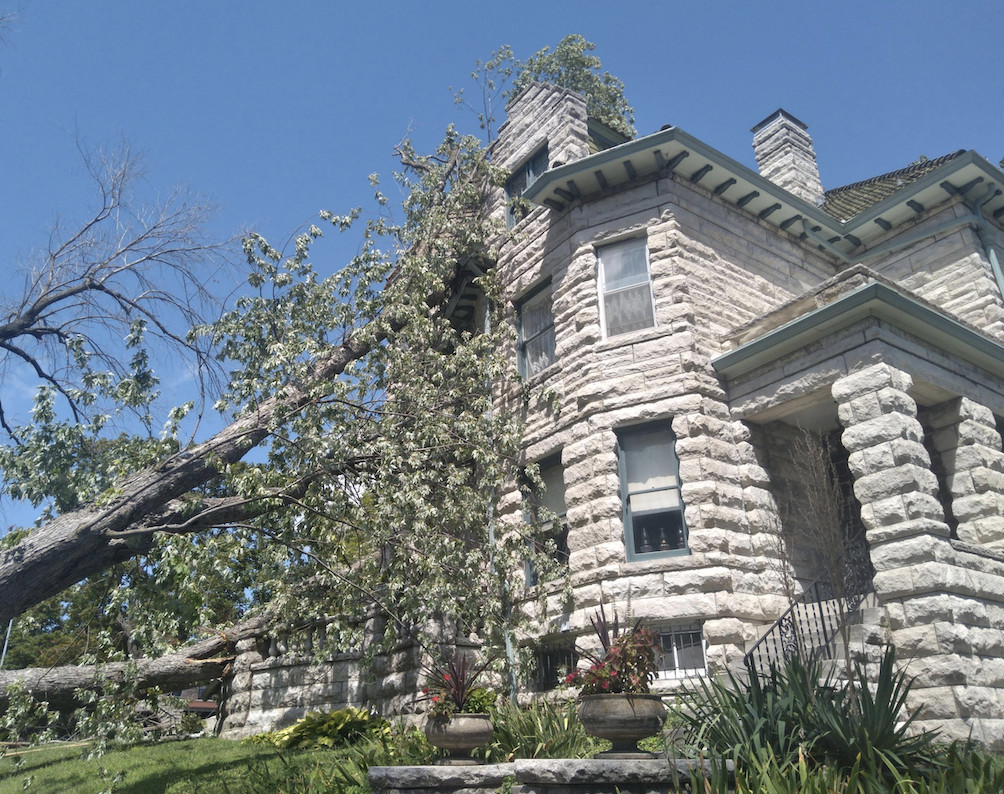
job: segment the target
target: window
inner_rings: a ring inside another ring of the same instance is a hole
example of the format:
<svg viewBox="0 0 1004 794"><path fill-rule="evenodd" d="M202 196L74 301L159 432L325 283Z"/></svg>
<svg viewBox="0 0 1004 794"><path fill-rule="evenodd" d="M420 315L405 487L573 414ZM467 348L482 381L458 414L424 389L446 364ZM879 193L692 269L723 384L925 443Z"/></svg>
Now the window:
<svg viewBox="0 0 1004 794"><path fill-rule="evenodd" d="M654 304L647 257L647 239L639 238L597 248L602 317L606 336L610 337L655 326Z"/></svg>
<svg viewBox="0 0 1004 794"><path fill-rule="evenodd" d="M507 228L512 227L528 214L528 210L522 207L514 206L513 200L520 198L523 194L548 168L548 152L546 144L525 162L514 169L512 174L506 183L506 222Z"/></svg>
<svg viewBox="0 0 1004 794"><path fill-rule="evenodd" d="M621 431L618 435L619 458L626 548L628 561L655 556L678 554L687 550L687 535L680 492L679 463L675 451L675 438L668 423Z"/></svg>
<svg viewBox="0 0 1004 794"><path fill-rule="evenodd" d="M531 378L555 362L555 336L551 285L549 281L532 291L517 304L518 330L518 369L523 378Z"/></svg>
<svg viewBox="0 0 1004 794"><path fill-rule="evenodd" d="M551 526L545 529L543 540L553 540L555 545L554 559L561 563L567 563L569 554L567 539L565 492L563 469L559 456L553 456L537 464L544 489L542 493L531 493L530 500L531 515L526 518L536 523L544 520L548 514L555 516ZM526 576L527 586L535 586L538 582L537 574L529 560L526 567ZM544 551L539 546L537 551Z"/></svg>
<svg viewBox="0 0 1004 794"><path fill-rule="evenodd" d="M674 680L706 673L706 661L702 626L699 622L691 624L668 627L659 627L655 629L660 641L658 652L656 680Z"/></svg>
<svg viewBox="0 0 1004 794"><path fill-rule="evenodd" d="M535 654L536 666L536 690L541 691L552 690L564 682L568 674L576 669L578 662L578 656L572 646L544 646L538 649Z"/></svg>

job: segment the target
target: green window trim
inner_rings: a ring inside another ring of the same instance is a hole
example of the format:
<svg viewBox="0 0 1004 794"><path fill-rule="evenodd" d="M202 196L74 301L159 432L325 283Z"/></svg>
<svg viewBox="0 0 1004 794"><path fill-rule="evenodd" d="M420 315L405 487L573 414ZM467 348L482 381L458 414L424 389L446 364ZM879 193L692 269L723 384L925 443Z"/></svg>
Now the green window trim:
<svg viewBox="0 0 1004 794"><path fill-rule="evenodd" d="M528 214L530 210L514 206L514 199L520 198L548 169L548 148L546 142L542 147L535 151L531 156L514 168L505 186L506 206L506 228L512 228Z"/></svg>
<svg viewBox="0 0 1004 794"><path fill-rule="evenodd" d="M557 488L559 482L561 487L560 500L557 493L552 493L550 500L543 494L530 494L530 512L524 514L524 522L529 523L544 523L540 513L544 511L553 516L550 528L545 530L546 539L553 539L555 543L554 559L567 565L569 554L567 542L568 532L564 491L564 472L560 452L536 462L543 481L550 479L553 487ZM528 558L525 563L525 579L527 588L536 586L539 582L536 570ZM547 506L546 501L552 502L553 507ZM550 469L550 476L545 475Z"/></svg>
<svg viewBox="0 0 1004 794"><path fill-rule="evenodd" d="M632 426L617 431L617 451L621 491L626 561L631 562L667 557L690 555L689 535L684 518L684 509L678 472L679 460L675 452L675 438L670 423L666 421ZM651 488L631 483L629 469L647 465L655 469L649 479L664 480ZM661 457L645 460L639 444L645 437L662 446ZM636 455L634 464L628 459Z"/></svg>
<svg viewBox="0 0 1004 794"><path fill-rule="evenodd" d="M522 378L528 379L548 368L556 362L554 314L551 296L552 286L551 277L545 280L522 296L515 304L517 319L517 369ZM534 318L536 327L529 329L526 320L527 309L532 315L535 308L540 316ZM547 301L542 300L546 293Z"/></svg>

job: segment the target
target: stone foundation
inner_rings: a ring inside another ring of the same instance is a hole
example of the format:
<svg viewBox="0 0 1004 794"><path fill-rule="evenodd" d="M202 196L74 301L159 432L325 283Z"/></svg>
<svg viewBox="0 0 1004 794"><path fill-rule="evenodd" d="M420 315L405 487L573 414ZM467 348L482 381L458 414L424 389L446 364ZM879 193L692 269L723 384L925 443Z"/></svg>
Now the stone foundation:
<svg viewBox="0 0 1004 794"><path fill-rule="evenodd" d="M692 770L700 767L697 761L655 759L625 760L606 760L549 759L516 761L512 763L462 767L428 766L371 767L368 776L376 794L493 794L508 789L514 794L661 794L689 789Z"/></svg>

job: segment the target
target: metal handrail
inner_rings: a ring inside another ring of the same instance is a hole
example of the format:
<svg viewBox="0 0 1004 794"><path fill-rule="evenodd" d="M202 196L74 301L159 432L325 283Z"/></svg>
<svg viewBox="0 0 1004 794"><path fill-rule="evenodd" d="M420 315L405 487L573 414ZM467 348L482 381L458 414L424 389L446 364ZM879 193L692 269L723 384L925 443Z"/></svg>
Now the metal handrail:
<svg viewBox="0 0 1004 794"><path fill-rule="evenodd" d="M744 663L752 674L788 659L813 654L826 659L832 658L834 642L840 630L842 611L844 618L861 603L861 597L849 598L839 598L831 583L824 580L816 580L809 585L798 599L790 605L744 657Z"/></svg>

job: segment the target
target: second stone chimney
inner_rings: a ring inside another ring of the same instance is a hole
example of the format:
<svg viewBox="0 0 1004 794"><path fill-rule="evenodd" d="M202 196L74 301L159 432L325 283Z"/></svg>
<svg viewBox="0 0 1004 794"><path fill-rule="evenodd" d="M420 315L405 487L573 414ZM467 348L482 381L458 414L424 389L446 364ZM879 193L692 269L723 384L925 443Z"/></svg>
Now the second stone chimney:
<svg viewBox="0 0 1004 794"><path fill-rule="evenodd" d="M798 197L815 206L822 205L824 195L811 138L807 132L806 125L780 108L751 129L754 134L753 145L759 170L762 176Z"/></svg>

